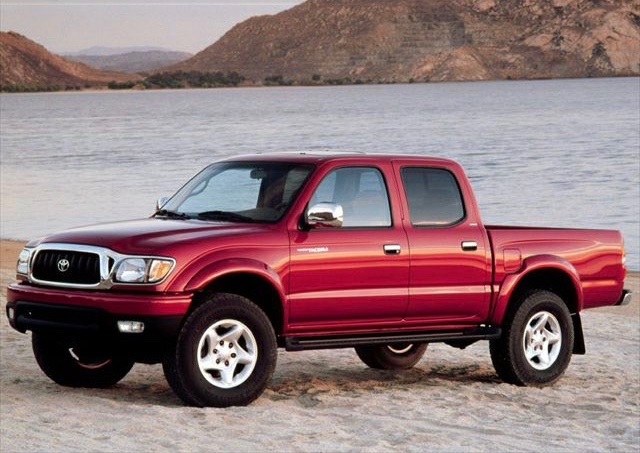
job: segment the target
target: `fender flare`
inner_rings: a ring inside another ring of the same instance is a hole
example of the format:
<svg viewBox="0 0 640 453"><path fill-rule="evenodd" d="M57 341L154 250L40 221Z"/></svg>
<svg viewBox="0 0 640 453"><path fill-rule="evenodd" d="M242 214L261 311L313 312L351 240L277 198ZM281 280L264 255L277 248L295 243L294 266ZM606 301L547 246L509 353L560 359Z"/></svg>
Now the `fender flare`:
<svg viewBox="0 0 640 453"><path fill-rule="evenodd" d="M283 316L283 323L287 321L288 313L287 300L285 294L283 282L277 272L264 263L256 260L246 259L230 258L211 263L201 269L194 275L190 279L184 288L184 291L191 292L196 292L201 290L216 280L225 276L233 274L242 273L253 274L263 279L275 289L279 297Z"/></svg>
<svg viewBox="0 0 640 453"><path fill-rule="evenodd" d="M584 300L582 287L579 275L574 266L567 260L554 255L535 255L524 260L523 265L519 273L507 275L500 287L492 313L489 319L489 323L493 325L501 325L509 304L511 297L521 281L533 272L540 270L556 270L561 272L567 276L571 281L576 296L577 314L582 310Z"/></svg>

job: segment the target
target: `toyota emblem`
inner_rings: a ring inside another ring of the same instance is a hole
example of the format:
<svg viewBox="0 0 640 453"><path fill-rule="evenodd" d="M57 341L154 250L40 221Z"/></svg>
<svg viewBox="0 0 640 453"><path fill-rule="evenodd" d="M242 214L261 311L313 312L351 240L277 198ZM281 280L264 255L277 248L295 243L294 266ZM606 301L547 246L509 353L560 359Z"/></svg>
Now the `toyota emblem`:
<svg viewBox="0 0 640 453"><path fill-rule="evenodd" d="M60 272L65 272L69 269L70 265L69 261L66 259L60 259L57 263L57 267Z"/></svg>

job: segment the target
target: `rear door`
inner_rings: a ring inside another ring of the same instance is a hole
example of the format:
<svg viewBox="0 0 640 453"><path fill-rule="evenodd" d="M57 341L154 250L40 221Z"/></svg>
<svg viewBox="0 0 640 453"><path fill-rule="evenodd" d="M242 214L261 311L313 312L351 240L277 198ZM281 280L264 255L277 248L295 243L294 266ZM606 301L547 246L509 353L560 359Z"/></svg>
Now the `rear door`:
<svg viewBox="0 0 640 453"><path fill-rule="evenodd" d="M407 240L399 214L391 209L389 183L381 167L373 166L346 166L329 171L321 180L309 201L308 206L321 202L339 203L344 211L344 227L334 228L295 229L291 233L291 253L289 315L291 332L318 331L350 331L398 323L406 311L408 300L409 260ZM392 175L392 166L387 163L387 174Z"/></svg>
<svg viewBox="0 0 640 453"><path fill-rule="evenodd" d="M407 321L422 324L440 324L445 325L476 324L485 320L489 310L491 266L489 245L475 210L475 201L460 168L458 174L446 167L395 163L396 173L405 196L403 202L406 213L404 223L410 246L410 260L409 304L406 316Z"/></svg>

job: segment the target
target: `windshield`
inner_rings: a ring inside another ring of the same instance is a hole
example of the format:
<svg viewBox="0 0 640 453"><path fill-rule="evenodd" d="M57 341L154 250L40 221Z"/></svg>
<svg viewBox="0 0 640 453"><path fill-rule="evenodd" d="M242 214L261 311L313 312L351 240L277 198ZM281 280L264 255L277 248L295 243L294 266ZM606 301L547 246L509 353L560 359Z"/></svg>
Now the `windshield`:
<svg viewBox="0 0 640 453"><path fill-rule="evenodd" d="M168 201L156 215L172 217L176 216L198 218L205 220L216 220L236 222L274 222L280 219L294 200L297 193L312 171L312 166L288 163L260 162L222 162L208 166L185 185Z"/></svg>

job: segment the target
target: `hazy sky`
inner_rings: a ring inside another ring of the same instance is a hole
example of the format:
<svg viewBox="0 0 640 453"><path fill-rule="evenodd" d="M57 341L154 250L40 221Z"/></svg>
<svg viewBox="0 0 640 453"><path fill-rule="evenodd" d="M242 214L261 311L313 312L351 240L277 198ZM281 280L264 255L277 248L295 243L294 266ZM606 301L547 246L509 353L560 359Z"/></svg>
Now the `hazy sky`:
<svg viewBox="0 0 640 453"><path fill-rule="evenodd" d="M194 53L213 43L235 24L252 16L277 13L302 2L304 0L265 0L243 1L183 0L136 0L132 1L116 0L105 1L51 0L0 0L0 31L16 31L58 53L75 51L93 46L123 47L128 46L157 46Z"/></svg>

